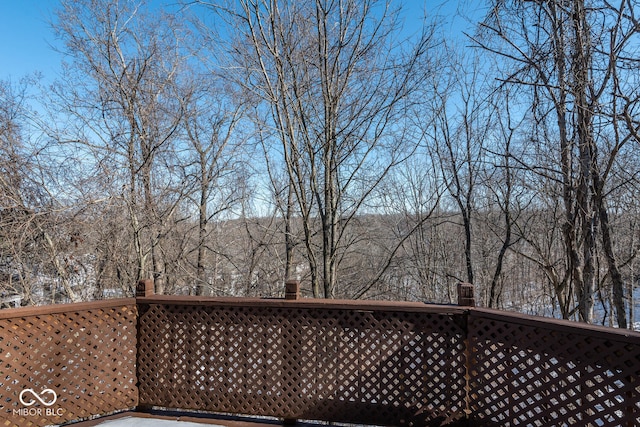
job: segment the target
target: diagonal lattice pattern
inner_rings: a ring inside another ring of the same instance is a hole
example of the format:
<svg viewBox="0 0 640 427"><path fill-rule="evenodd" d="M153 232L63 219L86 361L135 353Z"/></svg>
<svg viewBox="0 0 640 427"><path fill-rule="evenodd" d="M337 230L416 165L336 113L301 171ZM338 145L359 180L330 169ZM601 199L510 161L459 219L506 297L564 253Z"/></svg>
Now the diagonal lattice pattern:
<svg viewBox="0 0 640 427"><path fill-rule="evenodd" d="M640 426L640 341L637 334L602 330L592 327L569 327L560 322L533 320L518 316L472 311L469 319L471 410L476 418L504 426L564 426L569 425L592 426Z"/></svg>
<svg viewBox="0 0 640 427"><path fill-rule="evenodd" d="M462 413L466 407L464 333L454 315L437 313L384 310L362 310L257 304L246 306L233 305L144 304L140 305L138 373L140 405L293 418L394 425L438 425L440 421Z"/></svg>
<svg viewBox="0 0 640 427"><path fill-rule="evenodd" d="M153 406L208 411L384 425L442 426L467 414L468 425L531 426L640 426L640 333L481 309L402 303L200 299L185 297L150 298L6 310L0 311L0 426L40 426L93 417L117 411ZM46 399L26 408L18 398L27 387ZM42 406L51 396L46 389L56 392L55 406Z"/></svg>
<svg viewBox="0 0 640 427"><path fill-rule="evenodd" d="M0 323L0 426L39 426L56 424L134 408L137 404L136 374L135 370L137 309L134 300L65 305L32 309L20 309L3 311ZM48 389L55 391L55 403L48 406L36 400L30 391L23 395L23 401L36 403L26 406L20 400L20 394L26 389L31 389L40 396L45 403L51 403L54 399L53 393L42 391Z"/></svg>

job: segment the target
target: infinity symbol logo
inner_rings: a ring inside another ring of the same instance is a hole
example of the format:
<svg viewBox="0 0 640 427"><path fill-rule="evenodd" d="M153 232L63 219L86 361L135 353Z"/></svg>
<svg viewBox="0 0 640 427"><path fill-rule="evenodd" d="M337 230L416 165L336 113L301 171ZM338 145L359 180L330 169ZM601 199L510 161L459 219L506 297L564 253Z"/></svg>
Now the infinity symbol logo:
<svg viewBox="0 0 640 427"><path fill-rule="evenodd" d="M22 404L26 406L30 406L35 404L37 400L38 401L45 406L51 406L55 403L57 399L57 395L55 391L51 389L44 389L39 395L32 389L25 389L19 394L19 399ZM24 400L24 396L27 392L31 394L36 400L30 399L32 400L26 401ZM48 401L44 399L46 393L52 396L52 400Z"/></svg>

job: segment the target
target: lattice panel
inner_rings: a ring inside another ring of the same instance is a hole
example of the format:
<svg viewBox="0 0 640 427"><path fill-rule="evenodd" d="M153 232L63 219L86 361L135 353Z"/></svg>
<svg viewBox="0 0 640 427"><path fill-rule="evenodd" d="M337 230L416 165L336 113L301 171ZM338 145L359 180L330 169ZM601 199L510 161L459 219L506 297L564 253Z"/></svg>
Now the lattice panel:
<svg viewBox="0 0 640 427"><path fill-rule="evenodd" d="M615 334L592 334L580 329L557 328L543 322L528 325L471 315L469 331L471 354L471 409L476 417L504 426L524 425L529 426L640 426L640 340Z"/></svg>
<svg viewBox="0 0 640 427"><path fill-rule="evenodd" d="M0 426L41 426L55 424L133 408L137 405L137 396L135 362L136 358L136 304L98 307L96 303L90 308L74 310L71 304L68 312L47 314L19 315L27 309L15 309L16 317L0 319ZM26 388L34 391L22 393Z"/></svg>
<svg viewBox="0 0 640 427"><path fill-rule="evenodd" d="M451 316L442 314L264 306L257 307L151 304L140 306L138 375L141 405L306 419L393 425L437 425L442 420L463 412L465 408L465 368L464 333Z"/></svg>

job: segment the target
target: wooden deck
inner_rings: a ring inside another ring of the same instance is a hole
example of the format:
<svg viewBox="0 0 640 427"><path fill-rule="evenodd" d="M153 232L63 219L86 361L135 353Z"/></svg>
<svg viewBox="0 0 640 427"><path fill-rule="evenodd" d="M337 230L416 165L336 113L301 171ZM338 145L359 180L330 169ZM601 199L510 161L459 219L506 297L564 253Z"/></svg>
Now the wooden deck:
<svg viewBox="0 0 640 427"><path fill-rule="evenodd" d="M191 423L202 425L229 427L267 427L291 425L279 420L254 417L248 417L228 415L203 415L191 413L162 411L140 412L127 411L122 413L98 418L93 420L70 424L74 427L110 427L112 424L114 427L135 426L140 425L142 420L163 420L173 422L171 425L177 427L184 425L192 427ZM292 425L300 427L318 427L322 424L305 423L299 422ZM115 424L110 421L122 421L122 423Z"/></svg>

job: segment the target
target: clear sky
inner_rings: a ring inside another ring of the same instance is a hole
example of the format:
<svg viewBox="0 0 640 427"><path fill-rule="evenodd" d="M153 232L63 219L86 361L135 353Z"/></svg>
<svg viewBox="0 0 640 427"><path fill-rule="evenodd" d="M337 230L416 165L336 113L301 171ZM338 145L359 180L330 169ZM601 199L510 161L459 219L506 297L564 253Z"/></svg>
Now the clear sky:
<svg viewBox="0 0 640 427"><path fill-rule="evenodd" d="M58 0L0 0L0 80L11 80L16 81L28 74L40 71L46 80L55 80L60 69L61 55L54 51L51 46L56 43L50 24L53 12L58 4ZM468 5L474 3L467 0L404 0L406 30L420 25L424 12L425 7L431 13L447 17L452 33L459 33L464 25L463 19L455 18L456 9L462 7L468 10Z"/></svg>
<svg viewBox="0 0 640 427"><path fill-rule="evenodd" d="M53 9L57 5L57 0L0 0L0 81L9 79L16 81L28 74L38 71L49 78L59 70L60 56L51 47L55 40L49 24Z"/></svg>

